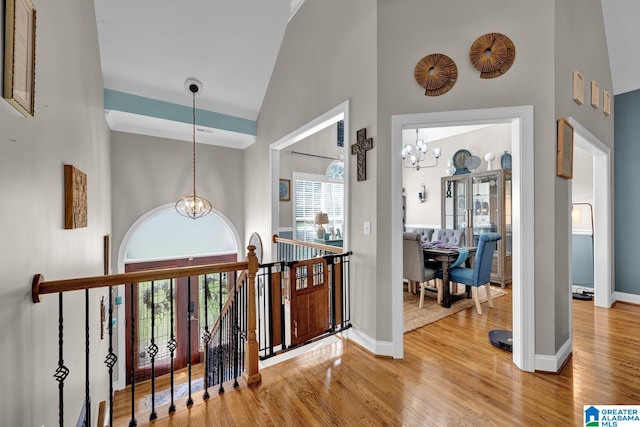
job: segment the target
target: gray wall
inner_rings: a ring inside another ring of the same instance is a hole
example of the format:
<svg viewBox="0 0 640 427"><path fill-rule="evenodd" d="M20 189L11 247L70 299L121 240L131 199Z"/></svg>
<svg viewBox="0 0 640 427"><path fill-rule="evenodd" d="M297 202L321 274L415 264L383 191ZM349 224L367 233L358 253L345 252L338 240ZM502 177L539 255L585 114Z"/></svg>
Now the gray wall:
<svg viewBox="0 0 640 427"><path fill-rule="evenodd" d="M124 234L140 217L151 210L168 203L174 203L182 196L192 194L192 143L112 131L111 153L112 161L113 248L112 255L114 268L116 266L117 256ZM196 189L198 194L208 199L216 209L226 216L233 224L242 240L244 232L244 201L242 195L245 177L243 171L242 150L201 144L196 145Z"/></svg>
<svg viewBox="0 0 640 427"><path fill-rule="evenodd" d="M367 181L357 182L355 166L349 170L351 219L347 229L350 247L354 252L351 262L352 296L352 317L354 325L370 337L381 336L377 329L378 318L387 327L388 313L378 313L376 306L377 293L376 218L376 158L378 150L378 136L376 114L377 90L376 21L377 17L375 3L370 0L307 0L289 23L258 120L257 142L246 150L245 166L254 178L245 185L246 219L247 228L258 231L262 236L271 236L271 215L264 208L270 206L269 193L270 178L269 163L269 145L348 99L350 103L351 133L345 135L345 146L355 143L355 130L365 127L368 135L374 139L374 148L367 153ZM372 222L372 235L362 235L363 222L366 218ZM270 259L271 246L265 247L265 258Z"/></svg>
<svg viewBox="0 0 640 427"><path fill-rule="evenodd" d="M2 425L28 427L58 424L58 382L52 377L57 367L58 341L58 299L56 295L44 295L40 304L32 304L30 293L32 276L41 272L47 281L103 274L103 236L111 232L110 168L109 131L104 120L103 89L94 6L92 1L36 1L37 12L35 90L35 118L25 118L6 102L0 99L0 233L3 243L0 247L0 321L3 326L0 330L1 354L0 377ZM64 363L71 371L65 386L65 412L67 420L77 420L84 397L84 292L73 292L64 297ZM64 164L72 164L88 176L88 227L71 230L64 230ZM94 403L107 399L108 390L106 370L103 363L109 341L100 339L99 302L105 292L93 291L90 300L91 365L99 368L92 371L91 394ZM4 32L0 32L0 45L4 45ZM2 7L0 22L5 22Z"/></svg>
<svg viewBox="0 0 640 427"><path fill-rule="evenodd" d="M616 165L615 174L615 264L615 291L640 295L640 282L635 266L637 259L634 255L634 250L640 238L640 229L637 225L638 211L640 211L640 193L637 186L640 181L640 170L635 161L640 158L640 145L637 140L640 133L640 89L614 96L616 141L615 150Z"/></svg>
<svg viewBox="0 0 640 427"><path fill-rule="evenodd" d="M591 81L596 79L601 89L613 93L602 13L601 1L597 0L555 0L555 52L554 56L555 76L555 119L562 117L573 117L602 142L613 149L614 125L613 117L606 117L602 111L602 101L598 110L590 106ZM536 260L539 266L535 273L546 274L545 281L536 280L536 312L543 305L550 307L549 295L554 294L553 313L545 311L539 322L552 322L556 324L554 349L558 350L570 337L570 310L571 298L567 288L570 274L567 260L570 255L569 240L559 236L566 236L571 227L570 215L568 215L571 181L556 177L553 173L537 176L537 182L550 180L550 186L542 187L555 196L545 208L555 210L554 227L555 236L542 235L539 223L545 221L542 217L542 211L536 219L536 234L541 240L536 249ZM572 73L576 69L585 77L585 104L579 105L572 100ZM555 144L549 144L545 150L545 159L555 159ZM551 343L551 336L542 337L537 333L537 342L547 348ZM548 250L544 238L555 241L553 250ZM538 163L544 159L536 157L536 172L538 172ZM554 254L554 259L545 258L550 254ZM549 162L549 165L553 170L555 163ZM536 187L537 196L540 188ZM553 268L545 268L553 264Z"/></svg>
<svg viewBox="0 0 640 427"><path fill-rule="evenodd" d="M352 144L356 129L366 126L368 136L374 137L374 149L367 154L367 181L356 182L354 168L350 171L351 193L351 240L354 253L352 276L354 293L352 318L359 329L380 343L391 341L391 260L389 245L391 234L391 161L397 161L398 153L390 152L391 115L508 106L533 105L535 110L534 134L535 204L536 252L536 355L554 355L569 338L569 242L565 236L569 235L569 181L556 177L556 120L563 116L573 116L605 143L612 144L613 122L587 105L579 106L571 100L571 72L578 68L587 80L596 79L604 91L611 88L600 4L598 0L545 0L536 2L491 0L476 3L460 0L439 3L435 17L433 3L420 0L393 1L389 0L348 2L307 0L289 25L258 122L258 143L247 151L246 165L268 156L268 145L346 99L351 101L351 134L345 137ZM514 41L517 52L515 64L503 77L489 80L480 79L468 60L469 47L478 36L494 31L506 34ZM458 63L458 81L451 91L439 97L425 97L413 78L413 70L417 61L431 52L445 52ZM247 224L268 231L270 220L250 211L268 204L268 196L254 197L259 190L247 188ZM255 171L267 185L269 175L267 163ZM371 220L372 234L366 237L361 231L364 219Z"/></svg>

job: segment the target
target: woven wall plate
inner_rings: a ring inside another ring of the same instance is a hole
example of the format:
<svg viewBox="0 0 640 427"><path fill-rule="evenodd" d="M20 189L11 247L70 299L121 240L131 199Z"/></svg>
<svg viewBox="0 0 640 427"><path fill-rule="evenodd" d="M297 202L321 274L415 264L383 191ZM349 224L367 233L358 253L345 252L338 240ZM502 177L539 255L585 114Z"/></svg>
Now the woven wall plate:
<svg viewBox="0 0 640 427"><path fill-rule="evenodd" d="M433 53L422 58L416 65L414 71L415 78L418 84L425 89L425 96L439 96L449 91L454 85L457 79L458 72L456 64L451 58L446 55L438 53Z"/></svg>
<svg viewBox="0 0 640 427"><path fill-rule="evenodd" d="M507 36L499 33L488 33L475 40L470 49L469 55L472 65L481 73L480 77L486 79L498 77L506 73L510 68L514 62L516 53L514 44Z"/></svg>

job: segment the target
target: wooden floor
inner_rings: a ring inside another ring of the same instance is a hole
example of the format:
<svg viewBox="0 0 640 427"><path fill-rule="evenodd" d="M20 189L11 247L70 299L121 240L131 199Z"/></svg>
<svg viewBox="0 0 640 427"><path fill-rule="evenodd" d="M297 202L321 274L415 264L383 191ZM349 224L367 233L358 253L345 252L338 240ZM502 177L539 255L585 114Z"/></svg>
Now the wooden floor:
<svg viewBox="0 0 640 427"><path fill-rule="evenodd" d="M194 396L196 403L191 409L186 408L183 399L178 404L178 412L168 418L165 408L158 411L159 419L149 424L147 411L137 415L138 425L169 426L325 426L329 425L408 426L571 426L582 425L583 404L639 404L640 398L640 306L619 303L611 310L594 308L592 302L573 301L573 356L560 374L522 372L513 365L511 354L489 344L487 334L492 329L511 329L511 292L506 296L494 300L495 308L490 309L483 304L484 315L479 317L473 307L405 335L405 358L401 360L377 358L353 343L343 340L290 360L262 370L262 383L255 387L228 388L221 396L214 389L208 402L202 402L201 391ZM129 425L121 417L115 425Z"/></svg>

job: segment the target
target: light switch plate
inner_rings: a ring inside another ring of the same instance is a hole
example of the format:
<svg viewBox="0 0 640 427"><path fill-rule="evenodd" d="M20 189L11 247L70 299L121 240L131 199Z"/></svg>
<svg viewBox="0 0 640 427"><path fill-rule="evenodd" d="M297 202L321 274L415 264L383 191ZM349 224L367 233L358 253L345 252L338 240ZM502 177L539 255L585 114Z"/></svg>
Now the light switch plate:
<svg viewBox="0 0 640 427"><path fill-rule="evenodd" d="M370 235L371 233L371 224L369 220L365 221L364 222L364 234L366 235Z"/></svg>

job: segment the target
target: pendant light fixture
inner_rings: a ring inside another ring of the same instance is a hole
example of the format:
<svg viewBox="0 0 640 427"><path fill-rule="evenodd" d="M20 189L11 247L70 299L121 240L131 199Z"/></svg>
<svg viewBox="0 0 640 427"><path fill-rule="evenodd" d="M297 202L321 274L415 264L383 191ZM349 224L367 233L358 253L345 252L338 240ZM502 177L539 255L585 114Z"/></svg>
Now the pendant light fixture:
<svg viewBox="0 0 640 427"><path fill-rule="evenodd" d="M422 168L429 168L437 166L439 157L441 156L441 149L438 147L433 148L432 155L435 160L434 164L429 165L419 164L426 160L426 155L428 152L428 146L426 142L419 137L419 129L416 129L416 139L415 144L408 144L402 149L401 153L404 167L412 168L418 171Z"/></svg>
<svg viewBox="0 0 640 427"><path fill-rule="evenodd" d="M196 132L196 114L195 97L202 89L202 83L195 79L187 79L185 83L185 87L192 95L192 148L193 170L193 195L184 196L176 202L175 207L178 213L183 216L193 219L200 218L210 213L212 209L211 203L205 198L198 196L196 192L196 140L195 136Z"/></svg>

